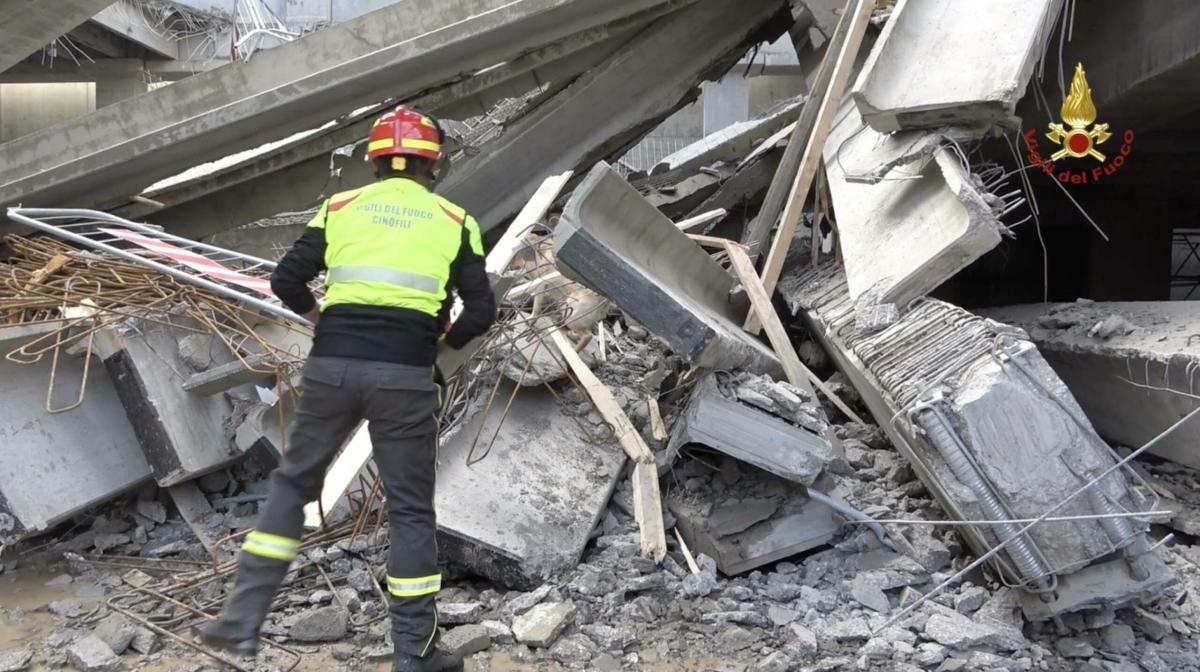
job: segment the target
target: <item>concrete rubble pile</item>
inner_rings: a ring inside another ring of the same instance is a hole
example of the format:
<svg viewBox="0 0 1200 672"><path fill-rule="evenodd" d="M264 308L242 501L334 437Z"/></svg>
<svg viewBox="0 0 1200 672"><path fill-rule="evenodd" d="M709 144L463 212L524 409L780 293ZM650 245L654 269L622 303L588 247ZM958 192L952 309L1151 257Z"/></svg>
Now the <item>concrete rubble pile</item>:
<svg viewBox="0 0 1200 672"><path fill-rule="evenodd" d="M1023 205L994 167L968 161L972 148L1008 128L1064 3L1053 0L1000 0L965 14L941 0L902 0L862 14L876 23L842 99L834 65L854 18L838 1L537 2L491 19L438 16L464 33L406 54L378 51L379 25L363 37L372 61L273 106L306 110L284 133L328 119L330 92L409 73L417 56L440 65L403 95L456 120L446 125L457 148L438 188L493 228L486 262L501 306L497 325L463 351L438 360L449 386L440 425L436 504L446 586L437 597L443 644L470 657L475 669L986 670L1165 670L1194 668L1200 648L1200 471L1194 423L1155 445L1152 459L1122 460L1196 407L1196 313L1182 304L1081 302L992 308L978 314L928 295L1013 234L1011 213ZM45 236L8 235L0 275L0 379L6 402L0 423L0 609L0 632L22 630L21 646L0 645L0 672L44 667L104 670L246 665L203 649L189 631L215 613L230 586L241 536L252 527L286 442L311 329L279 310L181 279L182 265L150 250L130 258ZM127 197L166 175L169 159L217 138L197 161L263 138L253 116L181 89L173 121L183 140L171 149L95 136L86 157L20 155L0 172L0 200L76 198L195 237L223 231L206 249L278 256L304 222L295 212L235 231L281 203L239 206L236 196L286 180L364 179L358 137L381 105L379 100L307 135L156 187L161 210ZM335 460L298 556L266 623L259 667L289 670L303 658L329 670L381 667L391 658L383 570L389 548L383 492L361 430ZM698 82L718 80L751 46L790 32L799 54L824 59L824 85L710 135L640 172L622 158L654 125L695 98ZM808 157L820 188L793 239L767 197L798 176L805 112L819 141ZM239 66L247 80L298 45L325 40L318 32ZM778 283L746 275L743 260L767 279L774 235L786 250ZM115 177L105 185L77 164L92 159ZM137 175L120 166L135 155L150 163ZM374 16L396 22L409 13L392 6ZM977 64L983 75L958 78L961 63ZM184 120L214 114L221 130ZM138 141L159 132L129 120Z"/></svg>

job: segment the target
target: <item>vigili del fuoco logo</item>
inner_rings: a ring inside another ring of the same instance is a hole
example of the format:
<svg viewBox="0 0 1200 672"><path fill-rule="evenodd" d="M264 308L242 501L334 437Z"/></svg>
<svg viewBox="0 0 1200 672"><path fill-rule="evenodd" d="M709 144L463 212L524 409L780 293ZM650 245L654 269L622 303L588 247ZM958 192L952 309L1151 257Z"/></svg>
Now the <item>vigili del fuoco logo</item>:
<svg viewBox="0 0 1200 672"><path fill-rule="evenodd" d="M1036 129L1027 130L1023 136L1027 149L1027 161L1062 182L1070 184L1084 184L1097 182L1117 172L1124 164L1132 150L1134 135L1132 129L1126 129L1121 136L1122 143L1118 148L1111 145L1100 148L1112 137L1108 123L1096 123L1097 113L1083 67L1081 63L1076 67L1070 86L1070 91L1063 101L1060 112L1063 123L1048 123L1049 132L1045 136L1054 144L1048 159L1040 152ZM1079 167L1079 160L1083 160L1101 164L1088 167Z"/></svg>

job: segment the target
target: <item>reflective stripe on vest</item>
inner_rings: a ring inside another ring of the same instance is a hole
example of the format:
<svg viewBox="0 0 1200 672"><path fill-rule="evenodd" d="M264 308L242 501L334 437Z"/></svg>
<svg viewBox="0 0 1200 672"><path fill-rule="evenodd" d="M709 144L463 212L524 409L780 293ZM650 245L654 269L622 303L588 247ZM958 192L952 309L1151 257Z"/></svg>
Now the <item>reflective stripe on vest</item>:
<svg viewBox="0 0 1200 672"><path fill-rule="evenodd" d="M327 286L334 283L350 281L383 283L436 295L441 290L441 283L437 278L407 271L383 267L371 266L351 266L347 265L332 268L327 270L325 282Z"/></svg>

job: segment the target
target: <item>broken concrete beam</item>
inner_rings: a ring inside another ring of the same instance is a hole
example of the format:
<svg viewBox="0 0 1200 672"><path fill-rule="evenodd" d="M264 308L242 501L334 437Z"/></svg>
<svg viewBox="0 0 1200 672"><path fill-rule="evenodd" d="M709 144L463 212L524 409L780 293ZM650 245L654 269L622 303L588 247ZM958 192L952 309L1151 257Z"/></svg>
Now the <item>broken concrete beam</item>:
<svg viewBox="0 0 1200 672"><path fill-rule="evenodd" d="M666 157L651 170L651 175L660 179L669 179L673 176L684 176L717 162L737 162L753 149L758 142L771 136L787 125L794 122L799 107L804 104L804 97L800 96L780 102L758 118L734 123L701 139Z"/></svg>
<svg viewBox="0 0 1200 672"><path fill-rule="evenodd" d="M696 211L700 204L713 195L721 183L731 175L730 168L708 169L674 183L654 188L645 194L647 201L669 219L675 220L690 212ZM657 184L659 180L652 180L651 183Z"/></svg>
<svg viewBox="0 0 1200 672"><path fill-rule="evenodd" d="M954 125L987 125L1005 122L1013 116L1016 104L1024 95L1035 65L1043 53L1063 0L995 0L966 13L955 0L900 0L864 65L851 94L867 124L880 133Z"/></svg>
<svg viewBox="0 0 1200 672"><path fill-rule="evenodd" d="M826 426L822 412L812 399L796 399L798 406L811 405L811 413L802 413L800 407L793 413L779 408L767 397L762 397L774 412L769 412L748 402L729 395L722 387L730 388L737 383L718 384L717 374L709 374L698 381L685 411L676 422L660 467L664 468L673 463L682 447L692 443L701 444L788 480L811 485L831 461L840 456L824 437ZM791 416L785 420L779 413Z"/></svg>
<svg viewBox="0 0 1200 672"><path fill-rule="evenodd" d="M1132 447L1139 447L1198 406L1196 377L1200 367L1200 344L1194 335L1200 332L1200 315L1195 302L1079 302L1064 304L1036 304L1004 307L982 311L988 317L1021 327L1069 388L1101 436L1114 443ZM1200 469L1200 430L1194 424L1186 424L1154 446L1152 454Z"/></svg>
<svg viewBox="0 0 1200 672"><path fill-rule="evenodd" d="M661 4L662 0L530 0L514 5L503 0L462 0L419 9L406 3L393 4L240 61L186 79L174 85L101 109L83 118L6 143L4 164L0 169L0 203L46 204L68 202L81 206L128 198L154 181L171 175L190 162L209 161L326 124L332 115L395 96L402 97L520 55L523 51ZM527 176L535 171L520 169L510 171ZM656 85L658 80L648 75L646 86ZM726 15L741 16L741 7ZM756 0L761 7L777 4ZM618 102L628 107L632 97Z"/></svg>
<svg viewBox="0 0 1200 672"><path fill-rule="evenodd" d="M941 301L927 300L901 315L894 324L876 333L859 333L854 327L855 309L841 268L830 265L815 270L799 261L779 285L790 306L803 314L813 332L854 386L882 428L951 517L964 520L1037 518L1116 463L1063 383L1033 346L1011 329ZM1035 585L1054 577L1057 588L1043 599L1023 591L1022 607L1028 619L1039 620L1108 603L1116 606L1155 592L1174 581L1170 570L1145 542L1145 523L1132 519L1057 521L1036 526L1001 553L998 569L1014 581L1036 577ZM1094 495L1079 497L1057 510L1059 515L1090 515L1143 510L1151 504L1145 492L1130 486L1123 471L1116 471L1093 488ZM982 553L997 544L1000 526L962 526L959 531L975 552Z"/></svg>
<svg viewBox="0 0 1200 672"><path fill-rule="evenodd" d="M228 464L241 455L225 435L224 424L233 410L225 396L203 397L182 389L183 371L188 370L177 350L178 332L162 324L145 322L139 332L119 333L116 327L106 327L97 334L97 347L158 485L165 487L181 483Z"/></svg>
<svg viewBox="0 0 1200 672"><path fill-rule="evenodd" d="M869 293L874 303L902 305L929 292L997 245L1004 230L986 195L977 188L943 135L917 131L885 135L864 127L855 107L847 101L842 106L823 152L851 297L856 300ZM881 179L902 165L905 176L919 175L919 179Z"/></svg>
<svg viewBox="0 0 1200 672"><path fill-rule="evenodd" d="M563 414L553 395L541 388L521 388L507 412L504 403L496 402L485 412L480 412L451 436L444 437L440 449L435 503L438 511L439 547L444 558L509 587L529 590L541 585L545 579L576 567L590 534L608 504L626 458L615 442L596 444L583 434L573 419ZM514 385L505 381L496 399L509 399ZM469 465L468 455L484 456L479 464Z"/></svg>
<svg viewBox="0 0 1200 672"><path fill-rule="evenodd" d="M83 384L87 384L79 407L56 413L47 412L47 390L51 380L52 363L50 353L34 364L20 365L1 356L61 328L63 321L0 328L0 377L4 391L0 422L0 446L4 447L0 465L0 543L7 543L47 530L91 506L108 500L150 478L150 470L107 372L95 361L85 370L85 360L59 355L54 393L50 401L57 409L75 402ZM52 343L44 340L38 347Z"/></svg>
<svg viewBox="0 0 1200 672"><path fill-rule="evenodd" d="M677 354L697 366L726 369L746 369L761 373L777 373L780 369L777 357L766 346L739 328L748 307L736 304L729 296L735 281L722 267L652 206L617 173L601 161L572 193L555 232L556 267L565 275L601 293L668 344Z"/></svg>
<svg viewBox="0 0 1200 672"><path fill-rule="evenodd" d="M744 0L735 4L722 0L701 0L671 15L655 21L599 65L594 66L565 89L506 128L503 135L488 145L488 150L454 168L438 190L474 214L485 231L510 217L527 201L547 174L591 166L600 160L622 154L655 125L695 98L700 81L725 72L754 43L780 35L791 22L785 4L775 0Z"/></svg>
<svg viewBox="0 0 1200 672"><path fill-rule="evenodd" d="M242 360L235 360L194 374L182 383L182 388L197 395L208 396L221 393L244 384L255 383L268 387L274 384L274 370L270 366L272 359L264 355L254 355Z"/></svg>
<svg viewBox="0 0 1200 672"><path fill-rule="evenodd" d="M263 402L256 404L246 411L245 418L236 429L234 440L238 449L259 464L266 472L277 467L285 448L285 433L295 415L290 401L291 395L283 395L274 407ZM278 404L283 404L282 410Z"/></svg>
<svg viewBox="0 0 1200 672"><path fill-rule="evenodd" d="M722 573L733 576L828 543L839 527L829 506L807 498L803 487L752 467L743 469L731 460L723 466L720 475L700 484L704 477L688 480L691 486L673 489L668 499L670 509L677 518L677 523L693 553L703 553L713 558Z"/></svg>

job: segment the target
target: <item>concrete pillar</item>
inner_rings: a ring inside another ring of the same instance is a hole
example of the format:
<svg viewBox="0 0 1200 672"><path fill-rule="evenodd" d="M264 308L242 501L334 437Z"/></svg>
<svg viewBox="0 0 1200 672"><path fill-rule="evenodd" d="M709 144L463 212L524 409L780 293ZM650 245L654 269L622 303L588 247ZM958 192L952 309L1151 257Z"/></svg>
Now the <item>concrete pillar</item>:
<svg viewBox="0 0 1200 672"><path fill-rule="evenodd" d="M708 83L704 86L703 109L703 130L705 135L718 131L734 123L747 120L749 116L750 102L750 80L742 76L740 70L735 70L716 82Z"/></svg>

